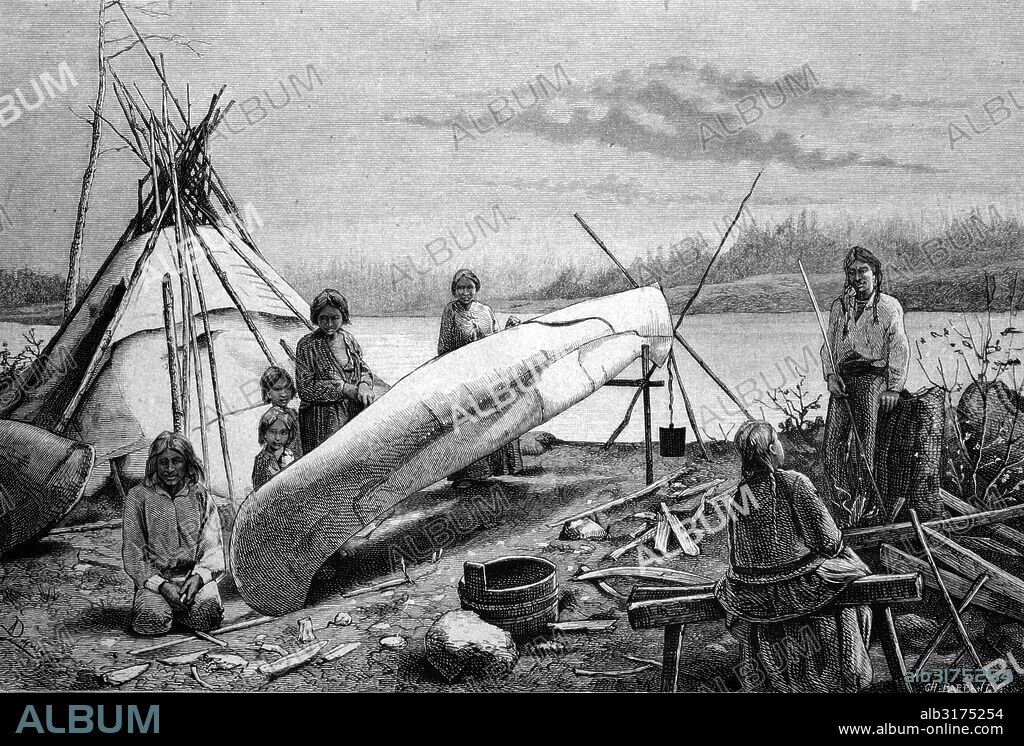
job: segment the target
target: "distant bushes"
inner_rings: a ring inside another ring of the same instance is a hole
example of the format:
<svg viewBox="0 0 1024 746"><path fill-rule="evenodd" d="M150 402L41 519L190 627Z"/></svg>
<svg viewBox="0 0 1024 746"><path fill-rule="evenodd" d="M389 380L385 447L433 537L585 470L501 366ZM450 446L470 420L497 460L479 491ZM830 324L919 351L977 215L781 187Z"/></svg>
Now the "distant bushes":
<svg viewBox="0 0 1024 746"><path fill-rule="evenodd" d="M946 268L979 267L1019 261L1024 257L1024 224L1015 217L1003 217L993 205L986 211L975 209L948 222L942 229L927 232L911 221L897 218L872 222L851 220L821 223L814 214L804 211L777 224L748 224L740 230L732 247L721 254L707 280L712 283L726 283L760 275L797 273L799 260L809 273L833 274L841 272L841 262L849 246L860 244L870 248L881 258L892 288L901 278ZM705 237L687 239L674 246L686 246L667 252L662 248L634 261L628 268L637 280L646 284L658 279L666 288L697 283L715 249ZM578 267L568 266L531 296L538 299L572 298L605 294L621 289L621 273L613 267L589 273Z"/></svg>
<svg viewBox="0 0 1024 746"><path fill-rule="evenodd" d="M0 269L0 307L15 307L43 303L63 301L66 278L56 274L43 274L30 269L18 269L12 270Z"/></svg>

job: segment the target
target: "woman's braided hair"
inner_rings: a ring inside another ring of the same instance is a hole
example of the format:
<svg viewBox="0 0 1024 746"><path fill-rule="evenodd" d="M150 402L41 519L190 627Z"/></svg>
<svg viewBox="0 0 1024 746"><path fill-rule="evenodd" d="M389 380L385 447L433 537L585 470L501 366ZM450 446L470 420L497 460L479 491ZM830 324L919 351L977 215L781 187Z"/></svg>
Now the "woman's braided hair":
<svg viewBox="0 0 1024 746"><path fill-rule="evenodd" d="M874 296L872 305L873 315L873 323L878 324L878 304L883 288L883 272L880 260L868 249L860 246L853 246L848 252L844 261L844 273L846 277L843 294L840 299L845 319L843 336L848 336L849 316L849 310L846 303L846 297L853 289L847 271L854 262L861 262L867 264L871 268L875 278Z"/></svg>

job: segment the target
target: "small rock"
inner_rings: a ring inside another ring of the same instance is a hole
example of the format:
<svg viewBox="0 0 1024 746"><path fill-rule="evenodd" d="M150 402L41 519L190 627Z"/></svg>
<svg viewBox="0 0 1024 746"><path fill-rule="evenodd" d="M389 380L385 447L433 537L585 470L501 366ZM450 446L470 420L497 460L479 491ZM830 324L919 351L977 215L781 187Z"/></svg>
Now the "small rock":
<svg viewBox="0 0 1024 746"><path fill-rule="evenodd" d="M380 593L381 597L388 598L389 598L395 595L395 591L393 590L387 590Z"/></svg>
<svg viewBox="0 0 1024 746"><path fill-rule="evenodd" d="M595 551L595 546L588 544L582 544L578 547L577 551L583 553L589 553Z"/></svg>
<svg viewBox="0 0 1024 746"><path fill-rule="evenodd" d="M374 630L385 630L391 627L390 623L385 622L381 622L370 626L369 629Z"/></svg>
<svg viewBox="0 0 1024 746"><path fill-rule="evenodd" d="M348 626L352 624L352 618L350 614L346 612L339 612L335 617L333 621L329 622L327 626Z"/></svg>
<svg viewBox="0 0 1024 746"><path fill-rule="evenodd" d="M104 673L102 676L104 683L114 686L120 686L136 678L146 671L152 664L147 663Z"/></svg>
<svg viewBox="0 0 1024 746"><path fill-rule="evenodd" d="M508 674L516 664L519 654L510 634L497 626L485 622L474 613L462 610L455 610L442 615L427 632L425 643L427 660L449 683L463 676L498 676Z"/></svg>
<svg viewBox="0 0 1024 746"><path fill-rule="evenodd" d="M559 539L564 540L601 540L607 538L608 532L599 524L595 521L589 518L580 518L563 524Z"/></svg>
<svg viewBox="0 0 1024 746"><path fill-rule="evenodd" d="M208 652L205 656L207 660L211 661L213 670L232 670L245 668L249 663L246 659L236 655L214 652Z"/></svg>
<svg viewBox="0 0 1024 746"><path fill-rule="evenodd" d="M540 657L540 656L557 655L564 654L568 649L565 643L557 641L542 641L526 647L525 652L529 655Z"/></svg>
<svg viewBox="0 0 1024 746"><path fill-rule="evenodd" d="M381 646L388 649L398 650L404 648L406 645L406 640L400 636L390 636L381 639L380 642Z"/></svg>
<svg viewBox="0 0 1024 746"><path fill-rule="evenodd" d="M257 634L254 639L254 643L257 647L262 645L267 638L267 634Z"/></svg>

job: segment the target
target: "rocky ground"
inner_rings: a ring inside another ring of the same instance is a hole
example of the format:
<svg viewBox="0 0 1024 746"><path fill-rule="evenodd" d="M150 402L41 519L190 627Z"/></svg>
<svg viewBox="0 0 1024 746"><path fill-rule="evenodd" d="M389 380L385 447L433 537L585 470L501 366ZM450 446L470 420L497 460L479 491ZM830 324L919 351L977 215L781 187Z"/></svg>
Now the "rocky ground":
<svg viewBox="0 0 1024 746"><path fill-rule="evenodd" d="M495 480L494 485L455 492L448 484L437 485L405 501L355 557L340 559L327 569L309 608L222 637L229 647L217 648L183 634L167 637L181 642L154 653L132 654L161 640L138 639L126 632L132 589L121 568L119 528L52 535L2 561L0 583L0 690L113 688L103 675L150 662L142 674L119 686L123 690L370 691L653 691L659 687L660 670L629 659L661 660L661 630L631 631L622 601L592 585L571 580L583 564L593 568L637 563L637 554L628 553L615 562L604 557L642 523L630 514L657 508L660 497L641 499L600 515L612 534L605 540L564 540L549 523L643 486L643 453L636 445L619 445L607 451L594 444L558 444L526 459L527 473ZM563 595L559 620L615 620L614 628L605 632L561 633L520 645L518 661L506 676L463 677L449 683L426 661L425 634L441 615L460 607L457 587L465 563L518 554L534 555L554 562ZM737 689L738 645L721 623L690 626L685 632L680 689L688 691ZM330 663L318 659L273 679L258 667L300 647L300 621L306 619L326 652L350 642L354 648ZM682 482L689 484L734 476L737 467L730 446L712 444L713 461L655 458L656 477L686 467ZM945 617L932 601L896 609L905 653L911 663ZM724 530L703 540L700 556L671 559L666 565L716 579L726 570L728 560ZM969 625L986 662L1006 653L988 644L994 624L1011 641L1017 627L968 613ZM227 579L221 583L226 606L225 625L258 616L246 607ZM889 689L889 678L879 645L871 646L877 690ZM76 510L75 520L102 520L112 512L111 507L92 503ZM344 593L381 582L403 580L403 560L411 582L347 598ZM932 665L946 665L959 647L951 634ZM643 670L616 676L581 675L577 671L617 672L639 668ZM634 581L618 580L610 584L627 595ZM220 655L195 658L187 654L212 650ZM799 462L801 449L791 449Z"/></svg>

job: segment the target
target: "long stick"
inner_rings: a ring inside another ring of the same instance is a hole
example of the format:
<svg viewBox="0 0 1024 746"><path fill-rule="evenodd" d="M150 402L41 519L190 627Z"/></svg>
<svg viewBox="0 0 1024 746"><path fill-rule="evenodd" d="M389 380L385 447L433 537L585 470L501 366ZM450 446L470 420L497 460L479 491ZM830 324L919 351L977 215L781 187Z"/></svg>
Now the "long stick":
<svg viewBox="0 0 1024 746"><path fill-rule="evenodd" d="M220 635L246 629L279 619L279 617L262 616L254 619L220 628L215 631ZM171 640L164 641L156 645L140 649L130 651L131 655L138 656L161 650L186 642L194 640L192 636L181 636Z"/></svg>
<svg viewBox="0 0 1024 746"><path fill-rule="evenodd" d="M167 366L170 382L171 405L175 432L181 434L183 426L183 418L178 381L179 373L174 315L174 307L172 283L170 273L165 273L162 279L163 317L168 358Z"/></svg>
<svg viewBox="0 0 1024 746"><path fill-rule="evenodd" d="M807 275L800 260L798 260L798 266L813 307L814 313L824 340L825 349L834 375L839 377L837 361L835 357L827 331L821 316L821 311ZM869 477L879 508L884 511L885 507L876 481L871 463L869 463L850 403L848 398L843 397L842 401L844 402L859 453ZM903 498L901 497L894 508L893 513L885 518L889 523L893 520L902 506Z"/></svg>
<svg viewBox="0 0 1024 746"><path fill-rule="evenodd" d="M634 288L639 288L640 286L632 277L628 271L587 224L578 213L574 213L573 216L590 236L597 244L615 264L621 271Z"/></svg>
<svg viewBox="0 0 1024 746"><path fill-rule="evenodd" d="M654 480L651 409L650 387L645 385L640 388L643 395L644 421L645 474L645 480L648 485L652 484ZM642 369L645 379L651 369L650 356L650 349L648 345L643 345L641 359Z"/></svg>
<svg viewBox="0 0 1024 746"><path fill-rule="evenodd" d="M214 346L214 342L209 320L209 313L206 301L205 292L201 277L198 271L197 262L190 236L186 236L186 245L191 265L191 269L195 285L205 332L209 362L212 388L226 478L228 487L229 499L233 507L235 506L231 463L218 374ZM203 425L205 429L205 420Z"/></svg>
<svg viewBox="0 0 1024 746"><path fill-rule="evenodd" d="M674 371L677 384L683 399L689 422L695 438L702 452L704 459L710 463L711 459L698 428L695 414L689 397L683 382L681 374L678 367L678 363L673 355L669 363Z"/></svg>
<svg viewBox="0 0 1024 746"><path fill-rule="evenodd" d="M733 402L748 419L752 419L751 414L740 400L729 388L726 384L710 367L696 351L681 335L678 331L674 331L674 336L703 370L722 390Z"/></svg>
<svg viewBox="0 0 1024 746"><path fill-rule="evenodd" d="M935 577L936 583L951 614L958 631L978 670L985 668L968 634L958 611L950 596L928 543L915 509L911 508L909 512L918 539L925 553L928 562Z"/></svg>
<svg viewBox="0 0 1024 746"><path fill-rule="evenodd" d="M689 469L687 466L661 478L639 490L622 497L591 507L585 511L548 523L547 527L557 527L567 522L592 515L652 493Z"/></svg>
<svg viewBox="0 0 1024 746"><path fill-rule="evenodd" d="M65 287L64 322L68 321L77 303L77 292L80 276L82 252L90 194L98 161L102 134L101 114L104 100L106 82L104 49L105 25L104 18L107 0L99 0L98 59L98 87L92 127L92 136L89 157L83 179L78 211L70 253L68 274Z"/></svg>
<svg viewBox="0 0 1024 746"><path fill-rule="evenodd" d="M933 637L931 641L919 658L913 670L917 675L922 671L928 660L941 643L955 622L951 616ZM974 598L989 578L988 573L984 573L977 578L960 605L958 612L963 613L969 607Z"/></svg>
<svg viewBox="0 0 1024 746"><path fill-rule="evenodd" d="M955 533L985 526L1017 520L1024 518L1024 503L993 511L989 511L939 520L927 521L923 525L934 531L946 534ZM844 539L851 548L876 546L883 543L895 543L915 536L915 530L911 522L843 530Z"/></svg>

